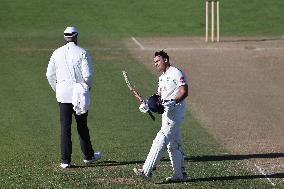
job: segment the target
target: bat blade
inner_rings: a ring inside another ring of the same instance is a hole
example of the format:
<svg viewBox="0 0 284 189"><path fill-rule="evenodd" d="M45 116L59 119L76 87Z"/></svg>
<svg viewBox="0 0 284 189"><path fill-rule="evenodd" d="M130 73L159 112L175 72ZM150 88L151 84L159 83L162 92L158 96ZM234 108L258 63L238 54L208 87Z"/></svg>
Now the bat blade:
<svg viewBox="0 0 284 189"><path fill-rule="evenodd" d="M140 103L144 103L144 101L140 94L138 92L135 88L135 87L129 78L129 77L126 71L123 70L122 73L126 83L129 89L135 97ZM147 111L152 120L155 121L155 117L154 116L150 110Z"/></svg>

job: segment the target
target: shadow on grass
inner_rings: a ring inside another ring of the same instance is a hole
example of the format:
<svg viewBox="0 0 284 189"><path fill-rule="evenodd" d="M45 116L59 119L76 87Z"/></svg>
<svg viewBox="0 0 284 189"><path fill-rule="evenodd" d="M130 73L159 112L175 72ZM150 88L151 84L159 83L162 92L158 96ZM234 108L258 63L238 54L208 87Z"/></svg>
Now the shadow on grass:
<svg viewBox="0 0 284 189"><path fill-rule="evenodd" d="M206 182L217 181L221 181L244 180L258 179L275 178L284 178L284 173L273 173L275 174L265 175L248 175L230 176L224 176L216 177L198 178L190 179L187 181L185 181L189 183L194 182ZM158 183L155 184L170 184L172 183L164 182L160 182Z"/></svg>
<svg viewBox="0 0 284 189"><path fill-rule="evenodd" d="M214 155L198 156L194 156L186 157L185 160L186 161L198 162L215 161L240 160L243 160L257 158L280 158L284 157L284 153L267 153L265 154L259 154L237 155ZM279 178L283 179L284 177L284 173L272 173L274 174L264 175L246 175L224 176L217 176L202 178L194 178L190 179L186 182L190 183L201 182L224 181L242 180L263 179L272 178L279 179ZM114 161L111 160L107 161L99 161L93 164L88 165L84 166L72 166L72 168L83 168L87 167L108 166L119 166L126 165L143 164L145 160L123 161ZM163 182L159 182L155 184L171 184L173 183ZM171 160L165 158L163 158L165 159L160 160L166 162Z"/></svg>
<svg viewBox="0 0 284 189"><path fill-rule="evenodd" d="M218 161L235 160L243 160L248 159L265 158L269 159L272 158L279 158L284 157L284 153L267 153L263 154L256 154L238 155L214 155L196 156L186 157L185 160L188 161L198 162L209 161Z"/></svg>
<svg viewBox="0 0 284 189"><path fill-rule="evenodd" d="M116 166L125 165L138 164L142 164L145 162L142 160L136 160L132 161L102 161L98 162L95 164L93 165L96 166Z"/></svg>
<svg viewBox="0 0 284 189"><path fill-rule="evenodd" d="M185 157L185 161L198 162L216 161L220 161L239 160L253 159L260 158L279 158L284 157L284 153L267 153L265 154L257 154L237 155L211 155L197 156L193 156ZM136 164L143 164L145 160L141 160L123 161L115 161L109 160L111 161L99 161L93 164L86 166L116 166ZM160 161L167 162L171 160L167 158L164 158ZM80 167L82 166L77 166Z"/></svg>

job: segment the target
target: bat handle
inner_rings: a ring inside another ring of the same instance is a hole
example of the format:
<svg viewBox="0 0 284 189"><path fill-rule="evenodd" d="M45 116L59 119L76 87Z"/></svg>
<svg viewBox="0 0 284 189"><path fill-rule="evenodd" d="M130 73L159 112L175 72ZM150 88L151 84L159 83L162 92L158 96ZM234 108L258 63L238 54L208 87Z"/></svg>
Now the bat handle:
<svg viewBox="0 0 284 189"><path fill-rule="evenodd" d="M152 120L155 121L155 117L154 116L150 110L147 111Z"/></svg>

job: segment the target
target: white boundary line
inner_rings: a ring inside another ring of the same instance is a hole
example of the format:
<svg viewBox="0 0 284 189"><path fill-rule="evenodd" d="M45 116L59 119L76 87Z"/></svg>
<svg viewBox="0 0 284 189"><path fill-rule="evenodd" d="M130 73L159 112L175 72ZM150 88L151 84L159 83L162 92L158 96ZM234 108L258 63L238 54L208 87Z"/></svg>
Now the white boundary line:
<svg viewBox="0 0 284 189"><path fill-rule="evenodd" d="M268 181L273 185L271 186L276 186L276 184L272 182L270 178L268 177L267 176L263 170L258 166L255 164L254 163L255 166L261 174L265 176Z"/></svg>
<svg viewBox="0 0 284 189"><path fill-rule="evenodd" d="M136 41L135 37L131 37L131 38L135 43L137 45L143 50L145 49L143 45L137 40Z"/></svg>

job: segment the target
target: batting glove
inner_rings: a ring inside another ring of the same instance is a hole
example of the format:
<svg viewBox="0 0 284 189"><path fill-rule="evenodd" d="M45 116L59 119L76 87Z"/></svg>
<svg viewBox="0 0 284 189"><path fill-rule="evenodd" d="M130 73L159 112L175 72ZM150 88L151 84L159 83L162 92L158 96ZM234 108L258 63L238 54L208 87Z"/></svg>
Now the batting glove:
<svg viewBox="0 0 284 189"><path fill-rule="evenodd" d="M174 109L176 105L176 101L173 99L169 100L166 100L162 102L163 107L164 105L164 109L167 113L168 112Z"/></svg>
<svg viewBox="0 0 284 189"><path fill-rule="evenodd" d="M147 113L149 110L149 108L147 104L145 103L141 103L139 107L140 112L145 113Z"/></svg>

